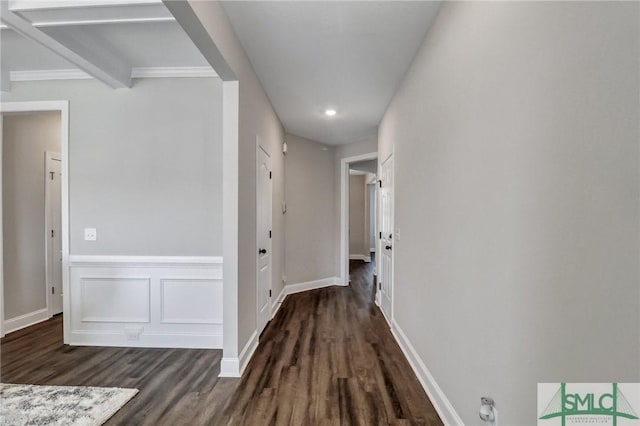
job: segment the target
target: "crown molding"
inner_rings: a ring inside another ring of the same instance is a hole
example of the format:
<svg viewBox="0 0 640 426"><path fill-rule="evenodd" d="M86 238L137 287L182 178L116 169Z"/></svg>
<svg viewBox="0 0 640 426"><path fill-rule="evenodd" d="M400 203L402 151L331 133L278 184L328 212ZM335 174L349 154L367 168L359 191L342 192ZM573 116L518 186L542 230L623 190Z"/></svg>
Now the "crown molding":
<svg viewBox="0 0 640 426"><path fill-rule="evenodd" d="M54 70L21 71L10 71L10 78L11 82L39 81L54 80L69 80L90 79L94 78L85 72L78 69L58 69Z"/></svg>
<svg viewBox="0 0 640 426"><path fill-rule="evenodd" d="M189 78L212 77L217 77L216 72L210 67L205 66L203 67L154 67L132 68L131 73L131 78L135 79L154 78ZM40 81L61 80L80 80L93 79L90 75L78 69L59 69L55 70L19 71L10 71L10 82Z"/></svg>

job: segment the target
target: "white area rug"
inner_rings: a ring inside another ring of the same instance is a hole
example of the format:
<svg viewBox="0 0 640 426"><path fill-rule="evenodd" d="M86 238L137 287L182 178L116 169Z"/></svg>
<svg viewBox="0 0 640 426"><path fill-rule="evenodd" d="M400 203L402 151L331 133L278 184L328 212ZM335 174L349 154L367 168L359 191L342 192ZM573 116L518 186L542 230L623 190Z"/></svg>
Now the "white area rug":
<svg viewBox="0 0 640 426"><path fill-rule="evenodd" d="M137 389L108 388L73 386L45 386L0 384L0 425L5 426L41 425L80 426L99 426L105 422L132 398L138 393Z"/></svg>

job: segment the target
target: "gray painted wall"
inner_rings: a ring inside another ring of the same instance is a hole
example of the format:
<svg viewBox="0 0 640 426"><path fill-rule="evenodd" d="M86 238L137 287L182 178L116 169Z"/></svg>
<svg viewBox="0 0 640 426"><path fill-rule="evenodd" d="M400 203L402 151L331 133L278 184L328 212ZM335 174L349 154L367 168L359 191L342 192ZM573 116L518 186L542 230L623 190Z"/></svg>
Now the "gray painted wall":
<svg viewBox="0 0 640 426"><path fill-rule="evenodd" d="M16 83L9 94L3 94L4 101L31 100L69 100L70 118L69 164L70 168L70 212L71 254L98 255L192 255L207 256L222 255L222 218L221 109L222 103L221 82L218 78L137 80L133 89L113 90L96 81L68 81ZM84 227L97 228L97 242L84 242Z"/></svg>
<svg viewBox="0 0 640 426"><path fill-rule="evenodd" d="M61 149L60 132L60 113L56 112L46 113L8 114L2 116L2 187L4 275L4 289L5 319L13 318L46 308L45 217L45 152L50 151L59 153Z"/></svg>
<svg viewBox="0 0 640 426"><path fill-rule="evenodd" d="M395 243L395 318L465 423L478 425L479 396L495 397L502 425L535 424L537 382L636 382L640 380L639 155L639 3L602 2L444 2L437 19L380 124L379 135L381 159L395 146L395 219L403 238Z"/></svg>
<svg viewBox="0 0 640 426"><path fill-rule="evenodd" d="M340 274L339 258L340 224L340 176L339 165L342 158L374 152L377 150L377 138L358 143L337 147L328 146L287 133L285 137L289 148L286 158L286 191L287 212L285 216L286 238L286 268L287 284L293 284L335 277ZM359 250L355 253L368 255L368 249L364 249L364 212L361 224ZM364 182L361 189L361 196L364 197Z"/></svg>
<svg viewBox="0 0 640 426"><path fill-rule="evenodd" d="M349 255L364 255L368 256L368 248L365 248L365 175L350 175L349 184Z"/></svg>
<svg viewBox="0 0 640 426"><path fill-rule="evenodd" d="M244 50L219 2L190 0L189 3L239 81L239 190L238 289L238 336L239 350L242 350L257 327L256 276L256 149L255 142L257 134L266 145L271 155L273 174L273 228L272 251L272 283L273 295L277 296L282 288L281 277L284 271L284 216L281 210L284 194L284 157L280 151L284 138L284 130L263 89Z"/></svg>
<svg viewBox="0 0 640 426"><path fill-rule="evenodd" d="M335 221L336 198L334 192L334 148L296 136L287 134L285 138L288 146L288 152L286 158L286 177L285 190L287 206L287 212L285 216L286 238L286 272L288 285L337 276L337 266L333 255L337 242L337 225Z"/></svg>

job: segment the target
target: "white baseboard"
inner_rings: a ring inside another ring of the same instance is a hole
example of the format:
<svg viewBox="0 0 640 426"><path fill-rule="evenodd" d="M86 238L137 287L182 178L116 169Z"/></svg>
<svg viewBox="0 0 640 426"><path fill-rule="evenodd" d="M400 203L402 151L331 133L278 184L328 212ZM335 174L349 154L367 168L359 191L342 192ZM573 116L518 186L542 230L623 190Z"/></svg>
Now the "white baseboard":
<svg viewBox="0 0 640 426"><path fill-rule="evenodd" d="M241 352L239 358L240 371L239 372L240 376L242 375L258 346L259 342L259 337L257 333L258 332L254 332L245 346Z"/></svg>
<svg viewBox="0 0 640 426"><path fill-rule="evenodd" d="M284 286L280 293L277 297L273 302L272 307L272 319L275 317L281 306L287 294L286 291L288 286Z"/></svg>
<svg viewBox="0 0 640 426"><path fill-rule="evenodd" d="M85 331L81 330L73 330L70 334L69 345L76 346L96 346L119 347L167 348L206 349L222 349L223 339L222 334L215 334L179 332L142 332L138 340L130 340L124 332L118 332L110 330L105 331L89 330Z"/></svg>
<svg viewBox="0 0 640 426"><path fill-rule="evenodd" d="M337 277L330 277L323 279L305 282L287 285L284 290L285 292L285 297L288 295L297 293L326 287L330 286L339 285L340 279Z"/></svg>
<svg viewBox="0 0 640 426"><path fill-rule="evenodd" d="M50 318L49 313L47 308L45 308L16 317L4 321L4 330L5 334L11 333L38 323L45 321Z"/></svg>
<svg viewBox="0 0 640 426"><path fill-rule="evenodd" d="M219 377L224 377L237 378L241 377L249 362L258 346L259 341L257 332L254 331L249 340L241 352L238 358L223 357L221 361L221 367Z"/></svg>
<svg viewBox="0 0 640 426"><path fill-rule="evenodd" d="M391 331L425 391L444 424L453 426L464 425L464 423L453 407L444 393L438 385L419 355L405 334L395 321L393 321Z"/></svg>
<svg viewBox="0 0 640 426"><path fill-rule="evenodd" d="M219 377L225 377L236 378L240 377L240 367L239 358L222 357Z"/></svg>

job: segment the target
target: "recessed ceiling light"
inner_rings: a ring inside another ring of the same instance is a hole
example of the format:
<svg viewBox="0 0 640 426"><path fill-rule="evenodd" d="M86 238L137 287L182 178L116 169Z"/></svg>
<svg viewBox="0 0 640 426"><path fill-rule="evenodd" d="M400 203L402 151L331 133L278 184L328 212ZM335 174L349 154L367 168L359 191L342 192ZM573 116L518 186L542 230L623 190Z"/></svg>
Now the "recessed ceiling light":
<svg viewBox="0 0 640 426"><path fill-rule="evenodd" d="M326 115L329 116L335 116L336 114L336 110L332 109L327 109L325 112Z"/></svg>

